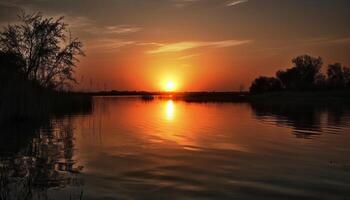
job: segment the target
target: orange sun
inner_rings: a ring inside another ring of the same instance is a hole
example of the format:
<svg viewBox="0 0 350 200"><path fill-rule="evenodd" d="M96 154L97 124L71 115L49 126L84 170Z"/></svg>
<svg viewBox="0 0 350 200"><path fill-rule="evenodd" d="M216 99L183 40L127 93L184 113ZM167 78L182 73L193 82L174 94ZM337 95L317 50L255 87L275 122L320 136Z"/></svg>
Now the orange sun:
<svg viewBox="0 0 350 200"><path fill-rule="evenodd" d="M164 90L168 92L172 92L175 91L176 88L176 84L172 81L167 81L164 87Z"/></svg>

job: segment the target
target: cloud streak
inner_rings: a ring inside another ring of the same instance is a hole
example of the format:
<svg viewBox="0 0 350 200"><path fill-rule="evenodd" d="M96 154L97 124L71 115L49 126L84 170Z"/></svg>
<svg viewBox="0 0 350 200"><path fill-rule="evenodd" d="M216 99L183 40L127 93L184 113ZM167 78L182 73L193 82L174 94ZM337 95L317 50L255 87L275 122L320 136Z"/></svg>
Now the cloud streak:
<svg viewBox="0 0 350 200"><path fill-rule="evenodd" d="M114 39L102 39L98 40L95 40L97 41L87 43L87 49L92 50L99 50L97 51L101 53L113 52L121 49L122 48L129 46L137 45L137 42L135 41L130 40Z"/></svg>
<svg viewBox="0 0 350 200"><path fill-rule="evenodd" d="M121 34L125 34L139 32L142 28L137 26L127 25L119 25L115 26L108 26L107 29L109 33Z"/></svg>
<svg viewBox="0 0 350 200"><path fill-rule="evenodd" d="M99 26L97 22L86 17L80 16L76 17L68 16L66 18L69 25L78 32L86 32L93 35L105 36L105 37L117 35L123 35L130 34L138 32L142 30L142 27L133 25L119 25L103 26Z"/></svg>
<svg viewBox="0 0 350 200"><path fill-rule="evenodd" d="M305 40L302 42L308 45L315 45L332 44L346 44L350 43L350 37L340 38L336 38L320 37L322 38L318 38Z"/></svg>
<svg viewBox="0 0 350 200"><path fill-rule="evenodd" d="M183 42L172 43L168 44L162 44L157 48L146 52L149 54L168 53L176 52L180 52L192 49L206 47L216 48L220 48L236 46L246 44L252 42L251 40L226 40L224 41L207 42L203 41Z"/></svg>
<svg viewBox="0 0 350 200"><path fill-rule="evenodd" d="M231 6L235 6L243 3L247 3L249 1L247 0L235 0L237 1L232 1L226 4L226 6L231 7Z"/></svg>
<svg viewBox="0 0 350 200"><path fill-rule="evenodd" d="M198 0L171 0L174 4L175 7L180 8L184 7L189 4L200 1Z"/></svg>

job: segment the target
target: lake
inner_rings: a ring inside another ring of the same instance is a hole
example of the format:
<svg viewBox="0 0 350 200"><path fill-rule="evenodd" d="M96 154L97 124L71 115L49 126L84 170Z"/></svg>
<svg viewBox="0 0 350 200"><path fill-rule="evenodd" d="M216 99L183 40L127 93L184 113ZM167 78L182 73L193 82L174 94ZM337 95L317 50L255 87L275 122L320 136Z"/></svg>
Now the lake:
<svg viewBox="0 0 350 200"><path fill-rule="evenodd" d="M2 197L27 199L350 199L350 110L347 106L285 105L274 105L239 103L190 103L168 99L158 99L151 101L144 101L136 97L95 97L92 111L87 114L66 115L62 117L53 117L47 121L36 124L10 125L3 129L0 151L1 164L0 183Z"/></svg>

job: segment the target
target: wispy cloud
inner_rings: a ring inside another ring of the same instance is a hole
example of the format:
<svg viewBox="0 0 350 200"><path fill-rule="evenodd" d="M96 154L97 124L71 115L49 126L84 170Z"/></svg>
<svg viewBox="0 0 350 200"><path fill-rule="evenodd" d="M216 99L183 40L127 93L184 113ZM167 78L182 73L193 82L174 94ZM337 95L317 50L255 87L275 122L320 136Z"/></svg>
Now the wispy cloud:
<svg viewBox="0 0 350 200"><path fill-rule="evenodd" d="M137 45L142 46L162 46L165 44L154 42L140 42L138 43L137 44Z"/></svg>
<svg viewBox="0 0 350 200"><path fill-rule="evenodd" d="M332 44L346 44L350 43L350 37L341 38L323 37L318 37L320 38L309 39L303 40L303 43L309 45L315 45Z"/></svg>
<svg viewBox="0 0 350 200"><path fill-rule="evenodd" d="M249 1L247 0L234 0L236 1L231 1L226 4L226 6L230 6L228 7L232 6L235 6L239 4L246 3Z"/></svg>
<svg viewBox="0 0 350 200"><path fill-rule="evenodd" d="M98 50L104 52L112 52L119 49L128 46L135 45L138 43L135 41L128 40L114 39L101 39L87 44L87 47L90 49Z"/></svg>
<svg viewBox="0 0 350 200"><path fill-rule="evenodd" d="M200 1L201 0L171 0L171 2L173 2L175 7L180 8L184 7L189 4Z"/></svg>
<svg viewBox="0 0 350 200"><path fill-rule="evenodd" d="M176 59L179 60L185 60L193 58L198 56L201 54L190 54L192 55L188 55L182 56Z"/></svg>
<svg viewBox="0 0 350 200"><path fill-rule="evenodd" d="M143 28L137 26L127 25L118 25L116 26L108 26L107 29L109 33L124 34L130 33L134 33L139 31Z"/></svg>
<svg viewBox="0 0 350 200"><path fill-rule="evenodd" d="M182 42L166 44L161 45L157 48L149 51L146 52L150 54L164 53L179 52L192 49L204 47L219 48L229 47L234 46L246 44L251 42L251 40L224 40L226 41L207 42L203 41L189 42Z"/></svg>
<svg viewBox="0 0 350 200"><path fill-rule="evenodd" d="M93 27L96 23L96 21L90 19L84 16L66 16L65 18L67 23L72 27L78 29L84 29L89 27ZM60 15L56 15L51 17L57 18L61 16L65 16L62 14Z"/></svg>
<svg viewBox="0 0 350 200"><path fill-rule="evenodd" d="M186 7L186 6L196 2L200 2L202 0L170 0L173 4L174 6L179 8ZM235 6L239 4L246 3L250 0L231 0L226 3L226 6L230 7L231 6Z"/></svg>
<svg viewBox="0 0 350 200"><path fill-rule="evenodd" d="M99 26L97 21L89 19L89 18L83 16L71 17L73 16L70 16L66 17L66 20L70 26L71 27L76 31L79 32L81 31L86 32L93 35L101 35L105 36L108 35L112 35L129 34L138 32L142 30L142 27L133 25L121 25L103 26Z"/></svg>

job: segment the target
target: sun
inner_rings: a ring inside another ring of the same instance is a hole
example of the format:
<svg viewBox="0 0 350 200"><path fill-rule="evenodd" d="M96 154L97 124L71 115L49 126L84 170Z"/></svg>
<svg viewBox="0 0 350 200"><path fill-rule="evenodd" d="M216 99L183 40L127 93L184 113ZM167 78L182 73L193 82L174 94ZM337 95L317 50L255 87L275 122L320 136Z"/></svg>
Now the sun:
<svg viewBox="0 0 350 200"><path fill-rule="evenodd" d="M165 91L170 92L171 92L175 91L176 87L176 84L172 81L167 81L164 87Z"/></svg>

